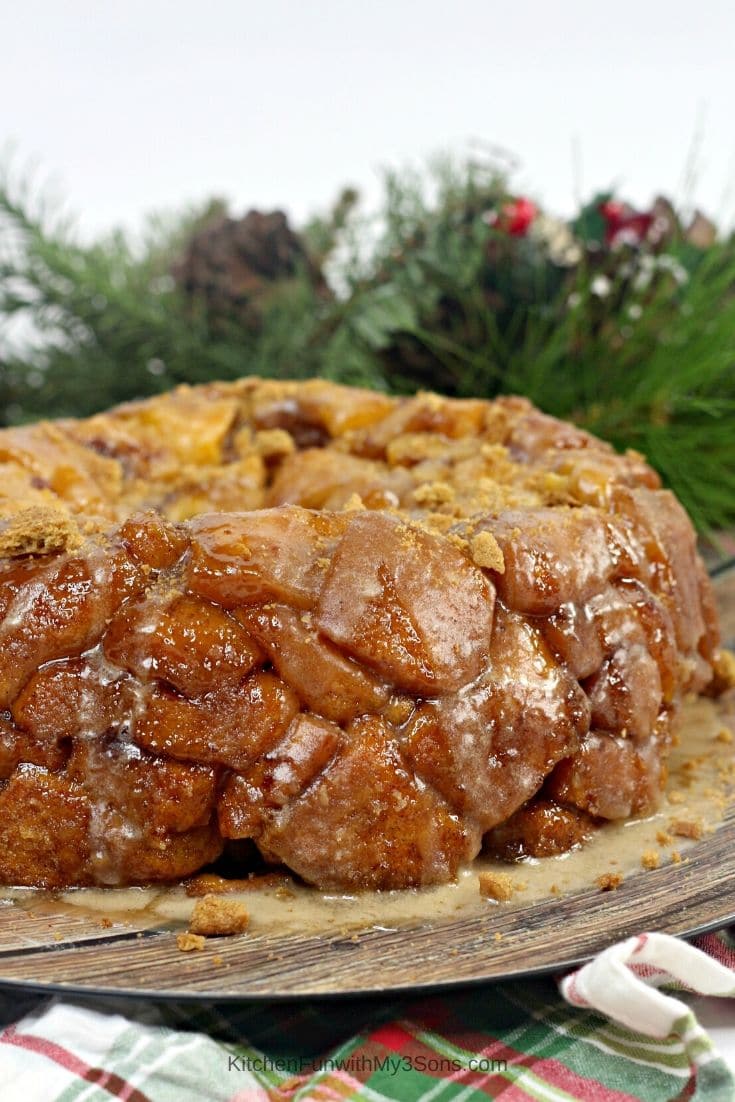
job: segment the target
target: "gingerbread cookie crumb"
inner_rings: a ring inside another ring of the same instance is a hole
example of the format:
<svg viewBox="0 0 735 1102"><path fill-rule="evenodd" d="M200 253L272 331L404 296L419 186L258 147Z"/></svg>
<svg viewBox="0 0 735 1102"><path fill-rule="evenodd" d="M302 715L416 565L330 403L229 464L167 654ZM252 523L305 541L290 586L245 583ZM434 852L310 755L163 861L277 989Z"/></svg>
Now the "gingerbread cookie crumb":
<svg viewBox="0 0 735 1102"><path fill-rule="evenodd" d="M469 542L462 536L455 532L449 532L446 536L447 540L459 549L465 553L469 553ZM448 518L442 517L443 520Z"/></svg>
<svg viewBox="0 0 735 1102"><path fill-rule="evenodd" d="M714 674L713 682L708 691L712 691L717 695L735 686L735 655L732 651L725 649L720 649L715 654L712 662Z"/></svg>
<svg viewBox="0 0 735 1102"><path fill-rule="evenodd" d="M503 902L510 900L514 893L525 889L525 884L516 881L510 876L504 873L482 872L478 875L480 896Z"/></svg>
<svg viewBox="0 0 735 1102"><path fill-rule="evenodd" d="M502 550L495 537L488 531L478 533L471 538L470 545L471 557L476 565L480 567L493 570L502 575L505 571L505 563Z"/></svg>
<svg viewBox="0 0 735 1102"><path fill-rule="evenodd" d="M605 873L596 878L596 884L602 892L615 890L620 886L623 881L623 876L618 873Z"/></svg>
<svg viewBox="0 0 735 1102"><path fill-rule="evenodd" d="M677 819L670 822L670 830L675 836L689 838L695 840L700 840L703 835L703 825L701 819Z"/></svg>
<svg viewBox="0 0 735 1102"><path fill-rule="evenodd" d="M423 483L414 490L412 495L416 504L432 509L452 501L455 496L455 489L449 484L442 481L437 481L430 483Z"/></svg>
<svg viewBox="0 0 735 1102"><path fill-rule="evenodd" d="M196 950L203 950L206 940L203 936L188 932L182 932L177 934L176 939L177 947L180 951L185 952Z"/></svg>
<svg viewBox="0 0 735 1102"><path fill-rule="evenodd" d="M348 499L347 499L342 507L343 511L362 511L366 509L366 507L361 496L357 492L353 492Z"/></svg>
<svg viewBox="0 0 735 1102"><path fill-rule="evenodd" d="M20 510L11 516L0 519L0 556L9 558L34 554L47 554L64 550L69 551L76 550L83 542L78 523L65 511L57 506L35 505Z"/></svg>
<svg viewBox="0 0 735 1102"><path fill-rule="evenodd" d="M296 446L293 437L285 429L267 429L258 431L254 434L253 443L256 451L264 459L282 458L295 452Z"/></svg>
<svg viewBox="0 0 735 1102"><path fill-rule="evenodd" d="M208 936L226 936L243 933L249 925L249 912L242 903L224 898L215 894L207 894L195 902L189 926L190 933Z"/></svg>

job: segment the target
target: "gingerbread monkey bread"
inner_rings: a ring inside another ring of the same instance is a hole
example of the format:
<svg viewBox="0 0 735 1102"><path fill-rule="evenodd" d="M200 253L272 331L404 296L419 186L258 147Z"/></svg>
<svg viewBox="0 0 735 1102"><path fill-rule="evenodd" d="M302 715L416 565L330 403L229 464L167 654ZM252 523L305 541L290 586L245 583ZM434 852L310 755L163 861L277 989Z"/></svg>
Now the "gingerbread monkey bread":
<svg viewBox="0 0 735 1102"><path fill-rule="evenodd" d="M642 815L654 806L665 782L667 754L683 694L717 690L720 658L716 612L689 518L639 454L620 455L592 435L541 413L523 399L449 400L430 393L399 399L316 380L302 383L246 380L184 389L83 420L48 422L0 431L0 882L49 888L172 881L193 873L228 851L283 864L308 882L324 889L388 889L447 882L485 846L502 856L557 853L577 843L600 822Z"/></svg>

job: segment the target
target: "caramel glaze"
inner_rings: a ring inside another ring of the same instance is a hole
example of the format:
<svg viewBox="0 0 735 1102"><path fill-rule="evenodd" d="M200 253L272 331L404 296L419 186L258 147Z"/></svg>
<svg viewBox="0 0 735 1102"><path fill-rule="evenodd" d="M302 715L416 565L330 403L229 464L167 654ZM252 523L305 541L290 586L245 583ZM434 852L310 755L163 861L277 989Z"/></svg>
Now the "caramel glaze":
<svg viewBox="0 0 735 1102"><path fill-rule="evenodd" d="M82 422L43 424L0 434L0 710L0 883L52 887L175 881L211 863L235 840L252 840L266 861L281 863L321 889L385 889L446 882L484 846L502 855L558 853L581 840L597 822L637 816L653 809L665 783L667 754L682 696L707 690L718 655L717 617L690 521L639 455L618 455L590 435L539 413L524 400L453 401L428 394L401 400L324 383L276 384L253 380L179 391Z"/></svg>

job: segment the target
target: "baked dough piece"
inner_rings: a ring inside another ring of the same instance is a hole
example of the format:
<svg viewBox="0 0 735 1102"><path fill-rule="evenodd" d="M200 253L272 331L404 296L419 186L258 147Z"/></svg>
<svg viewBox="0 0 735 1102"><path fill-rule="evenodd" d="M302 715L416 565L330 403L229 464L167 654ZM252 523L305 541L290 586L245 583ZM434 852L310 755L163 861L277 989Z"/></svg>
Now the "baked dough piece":
<svg viewBox="0 0 735 1102"><path fill-rule="evenodd" d="M715 608L688 517L639 455L620 455L585 432L541 414L524 400L462 401L426 394L402 400L318 381L293 383L248 380L179 390L82 421L47 423L0 432L0 881L27 885L120 884L179 879L215 860L229 840L251 839L264 856L323 888L395 888L446 881L487 842L501 853L551 852L577 842L597 821L646 813L661 793L672 729L683 693L706 690L719 657Z"/></svg>

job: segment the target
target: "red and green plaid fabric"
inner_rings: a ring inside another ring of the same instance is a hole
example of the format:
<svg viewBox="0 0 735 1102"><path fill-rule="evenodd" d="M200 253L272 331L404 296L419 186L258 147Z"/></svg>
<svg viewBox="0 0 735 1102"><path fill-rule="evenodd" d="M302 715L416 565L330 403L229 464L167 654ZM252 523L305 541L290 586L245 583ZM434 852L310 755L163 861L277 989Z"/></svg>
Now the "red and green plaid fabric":
<svg viewBox="0 0 735 1102"><path fill-rule="evenodd" d="M670 983L679 970L687 986L725 995L735 988L735 946L726 933L699 939L710 960L695 956L670 969L654 962L671 959L673 940L645 934L610 963L598 958L597 971L577 973L559 986L551 977L481 987L417 1000L325 1002L297 1006L241 1004L167 1006L129 1000L75 1002L24 998L9 992L0 995L0 1099L5 1102L275 1102L288 1099L337 1102L342 1099L411 1102L471 1102L482 1099L601 1102L729 1101L735 1098L735 1080L686 1006L680 983ZM622 1017L651 1023L643 1033L588 1008L598 997Z"/></svg>

